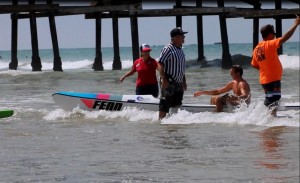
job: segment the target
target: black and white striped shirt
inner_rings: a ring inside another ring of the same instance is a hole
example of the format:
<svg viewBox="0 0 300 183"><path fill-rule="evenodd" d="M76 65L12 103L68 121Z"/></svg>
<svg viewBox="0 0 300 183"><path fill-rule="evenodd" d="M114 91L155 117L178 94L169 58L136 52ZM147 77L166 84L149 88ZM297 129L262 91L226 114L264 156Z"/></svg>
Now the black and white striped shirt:
<svg viewBox="0 0 300 183"><path fill-rule="evenodd" d="M164 47L161 52L160 56L158 60L160 63L164 64L164 71L167 77L170 77L178 83L183 82L183 80L185 72L185 56L183 51L181 47L176 47L170 43Z"/></svg>

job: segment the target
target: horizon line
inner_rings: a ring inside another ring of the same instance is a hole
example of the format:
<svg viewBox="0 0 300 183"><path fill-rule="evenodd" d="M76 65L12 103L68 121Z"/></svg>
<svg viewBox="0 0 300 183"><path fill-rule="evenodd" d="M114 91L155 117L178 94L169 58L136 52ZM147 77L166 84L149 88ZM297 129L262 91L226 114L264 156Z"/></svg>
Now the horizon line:
<svg viewBox="0 0 300 183"><path fill-rule="evenodd" d="M95 47L73 47L65 48L67 47L62 47L58 49L95 49ZM222 43L220 42L214 42L216 43L203 44L206 45L222 45ZM154 44L152 45L150 44L151 47L154 47L165 46L165 44ZM27 48L23 49L18 49L18 51L29 51L33 49L30 48ZM245 43L240 43L237 42L233 43L229 43L229 45L234 44L252 44L251 42ZM196 43L192 43L190 44L183 44L186 46L198 45ZM39 50L50 50L54 48L52 48L39 48ZM118 48L132 48L132 46L121 46ZM288 41L290 42L286 42L289 43L300 43L300 41ZM1 51L11 51L11 49L2 49L4 50L0 50ZM109 47L110 46L106 46L104 47L100 47L103 48L113 48L113 46Z"/></svg>

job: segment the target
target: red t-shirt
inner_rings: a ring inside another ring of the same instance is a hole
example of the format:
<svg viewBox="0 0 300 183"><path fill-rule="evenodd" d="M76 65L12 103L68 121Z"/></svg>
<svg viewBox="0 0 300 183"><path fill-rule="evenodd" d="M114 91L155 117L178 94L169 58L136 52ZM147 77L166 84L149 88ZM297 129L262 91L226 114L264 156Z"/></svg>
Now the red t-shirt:
<svg viewBox="0 0 300 183"><path fill-rule="evenodd" d="M283 69L277 53L277 50L280 46L279 42L281 38L277 38L277 39L265 41L260 42L256 47L253 52L253 55L251 64L254 66L259 67L260 77L260 83L263 84L269 83L275 81L281 80Z"/></svg>
<svg viewBox="0 0 300 183"><path fill-rule="evenodd" d="M156 60L150 57L145 61L144 61L142 57L140 58L138 58L134 63L132 67L132 69L138 73L138 76L136 82L136 86L141 86L157 84L158 82L156 76L156 69L158 66L158 64Z"/></svg>

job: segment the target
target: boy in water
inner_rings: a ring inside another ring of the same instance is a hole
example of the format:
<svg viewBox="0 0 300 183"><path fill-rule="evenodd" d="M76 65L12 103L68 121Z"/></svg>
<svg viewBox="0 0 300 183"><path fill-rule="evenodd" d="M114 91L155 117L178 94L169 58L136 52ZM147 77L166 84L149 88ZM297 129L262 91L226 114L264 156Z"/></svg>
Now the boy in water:
<svg viewBox="0 0 300 183"><path fill-rule="evenodd" d="M203 95L215 95L211 97L211 104L216 106L215 112L221 112L223 108L223 105L227 105L229 104L233 106L237 106L244 102L249 105L251 100L250 87L246 80L244 80L242 76L243 74L243 69L241 66L237 65L233 65L230 71L231 77L232 75L233 80L227 83L224 87L217 89L205 91L198 91L194 93L194 97L200 96ZM227 92L231 91L232 90L234 95L230 95ZM226 93L228 94L222 95L220 94Z"/></svg>

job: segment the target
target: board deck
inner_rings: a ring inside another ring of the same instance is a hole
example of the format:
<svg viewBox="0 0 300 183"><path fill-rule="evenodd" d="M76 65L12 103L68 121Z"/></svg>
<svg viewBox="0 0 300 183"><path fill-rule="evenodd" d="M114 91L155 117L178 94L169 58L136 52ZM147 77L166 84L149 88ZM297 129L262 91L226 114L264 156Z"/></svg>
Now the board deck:
<svg viewBox="0 0 300 183"><path fill-rule="evenodd" d="M120 95L116 94L94 93L88 93L66 92L57 92L52 95L55 102L57 104L62 108L69 111L77 107L84 110L92 111L97 110L101 110L120 111L127 107L135 107L141 109L153 111L158 111L159 99L155 98L151 95ZM183 109L192 112L198 112L213 111L216 105L196 104L183 104L180 109Z"/></svg>

